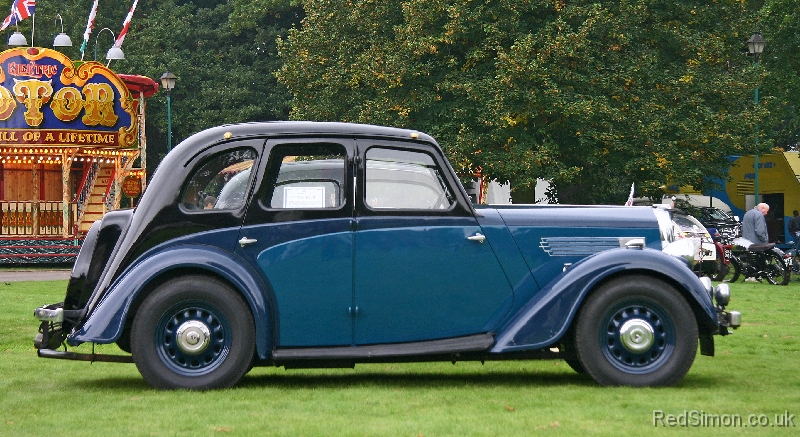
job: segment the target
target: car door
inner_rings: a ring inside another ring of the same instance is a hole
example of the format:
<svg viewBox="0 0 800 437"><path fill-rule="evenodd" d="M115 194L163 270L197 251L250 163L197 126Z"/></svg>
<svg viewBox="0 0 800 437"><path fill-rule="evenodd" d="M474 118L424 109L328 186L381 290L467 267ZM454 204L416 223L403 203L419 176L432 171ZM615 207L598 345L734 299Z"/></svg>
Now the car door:
<svg viewBox="0 0 800 437"><path fill-rule="evenodd" d="M356 229L355 236L355 343L359 345L419 341L455 337L491 331L509 311L513 298L511 287L471 210L443 158L430 147L421 147L411 143L358 140L359 156Z"/></svg>
<svg viewBox="0 0 800 437"><path fill-rule="evenodd" d="M352 317L353 270L352 255L353 245L352 160L353 140L313 140L271 140L267 142L268 160L261 170L264 176L247 212L240 236L238 253L260 273L268 288L273 322L275 347L290 347L350 345L352 340Z"/></svg>

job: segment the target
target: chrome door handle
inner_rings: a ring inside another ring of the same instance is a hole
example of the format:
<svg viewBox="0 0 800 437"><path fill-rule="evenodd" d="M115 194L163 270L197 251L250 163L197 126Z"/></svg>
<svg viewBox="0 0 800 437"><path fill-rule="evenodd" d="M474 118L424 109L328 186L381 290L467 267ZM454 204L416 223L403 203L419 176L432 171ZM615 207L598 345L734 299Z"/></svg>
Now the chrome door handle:
<svg viewBox="0 0 800 437"><path fill-rule="evenodd" d="M476 233L475 235L471 236L468 237L468 240L472 241L476 241L480 243L483 243L486 238L485 235L484 235L480 233Z"/></svg>
<svg viewBox="0 0 800 437"><path fill-rule="evenodd" d="M257 242L257 239L251 239L246 237L242 237L238 242L242 248L246 246Z"/></svg>

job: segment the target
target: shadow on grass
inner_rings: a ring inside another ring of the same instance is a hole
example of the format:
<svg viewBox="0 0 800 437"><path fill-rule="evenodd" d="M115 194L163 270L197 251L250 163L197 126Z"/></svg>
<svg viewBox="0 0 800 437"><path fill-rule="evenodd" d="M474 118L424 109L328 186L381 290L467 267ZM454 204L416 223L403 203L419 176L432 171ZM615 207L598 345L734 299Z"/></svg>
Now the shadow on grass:
<svg viewBox="0 0 800 437"><path fill-rule="evenodd" d="M288 370L286 374L247 375L233 388L276 388L281 389L369 387L412 388L417 387L438 388L472 386L477 387L495 387L499 386L518 387L527 385L533 387L556 386L591 386L596 385L592 379L585 375L557 373L530 373L455 374L429 373L405 373L399 374L373 373L343 374L339 375L323 374L316 375L304 374L292 374ZM112 377L88 378L71 381L74 388L86 391L94 391L117 390L130 391L153 390L142 377Z"/></svg>
<svg viewBox="0 0 800 437"><path fill-rule="evenodd" d="M518 388L522 386L537 387L593 387L602 388L586 374L555 372L523 372L460 373L422 372L396 373L374 372L364 372L348 374L309 374L307 370L300 374L288 369L285 373L253 374L246 375L233 389L255 389L259 388L292 389L385 388L428 388L473 387L477 388L496 387ZM143 377L120 377L88 378L74 382L75 388L91 391L98 390L149 391L154 389L146 383ZM722 386L726 383L724 378L711 375L688 375L679 383L670 389L705 389Z"/></svg>
<svg viewBox="0 0 800 437"><path fill-rule="evenodd" d="M353 386L364 387L388 387L399 388L418 387L437 388L458 386L491 387L501 386L518 387L522 385L537 386L552 386L573 385L588 386L596 384L587 375L556 373L518 373L514 372L485 374L481 373L466 374L424 373L366 373L334 375L326 374L315 375L303 374L291 374L289 369L286 374L248 375L237 385L241 387L304 388L336 388Z"/></svg>

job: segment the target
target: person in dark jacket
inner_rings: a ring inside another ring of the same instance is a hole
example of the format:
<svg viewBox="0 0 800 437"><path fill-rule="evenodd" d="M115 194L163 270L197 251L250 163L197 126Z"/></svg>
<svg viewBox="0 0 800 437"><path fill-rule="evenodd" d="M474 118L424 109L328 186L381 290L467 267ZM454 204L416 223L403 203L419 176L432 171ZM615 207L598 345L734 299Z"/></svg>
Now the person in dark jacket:
<svg viewBox="0 0 800 437"><path fill-rule="evenodd" d="M788 225L788 229L793 238L794 244L795 249L800 250L800 212L797 210L793 210L793 217L789 221Z"/></svg>

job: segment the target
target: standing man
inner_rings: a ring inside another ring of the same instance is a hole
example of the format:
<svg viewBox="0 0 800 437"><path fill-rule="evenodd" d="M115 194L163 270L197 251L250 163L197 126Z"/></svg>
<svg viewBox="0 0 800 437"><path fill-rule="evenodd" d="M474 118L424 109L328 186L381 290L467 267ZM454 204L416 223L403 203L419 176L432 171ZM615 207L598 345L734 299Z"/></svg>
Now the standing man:
<svg viewBox="0 0 800 437"><path fill-rule="evenodd" d="M793 238L795 250L796 249L800 252L800 212L797 210L793 210L793 217L789 221L788 225L788 229Z"/></svg>
<svg viewBox="0 0 800 437"><path fill-rule="evenodd" d="M742 237L751 241L755 244L767 244L769 240L765 217L769 210L769 205L765 203L759 203L756 207L748 211L744 214L742 228Z"/></svg>

